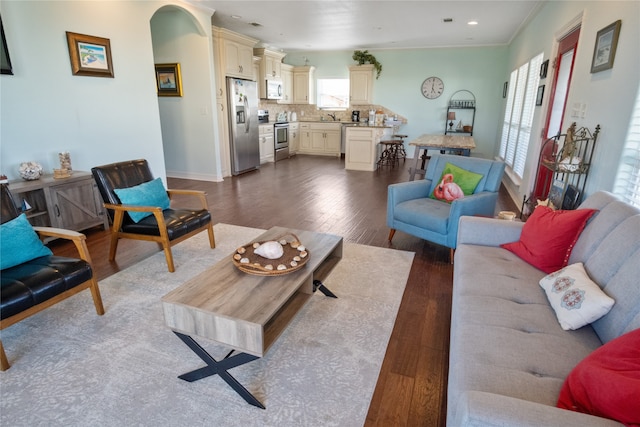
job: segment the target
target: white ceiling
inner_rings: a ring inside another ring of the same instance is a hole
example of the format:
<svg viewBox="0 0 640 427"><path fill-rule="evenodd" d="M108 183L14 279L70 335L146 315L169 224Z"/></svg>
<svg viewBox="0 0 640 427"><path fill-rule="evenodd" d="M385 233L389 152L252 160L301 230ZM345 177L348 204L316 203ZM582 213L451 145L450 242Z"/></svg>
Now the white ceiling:
<svg viewBox="0 0 640 427"><path fill-rule="evenodd" d="M501 45L508 44L519 30L544 2L523 0L483 1L435 1L427 0L401 1L353 0L345 1L323 0L273 1L250 1L184 0L215 11L212 20L214 25L226 28L261 40L263 46L290 52L295 51L420 48ZM466 23L472 20L478 21L477 25L471 26ZM444 18L452 18L454 22L444 23Z"/></svg>

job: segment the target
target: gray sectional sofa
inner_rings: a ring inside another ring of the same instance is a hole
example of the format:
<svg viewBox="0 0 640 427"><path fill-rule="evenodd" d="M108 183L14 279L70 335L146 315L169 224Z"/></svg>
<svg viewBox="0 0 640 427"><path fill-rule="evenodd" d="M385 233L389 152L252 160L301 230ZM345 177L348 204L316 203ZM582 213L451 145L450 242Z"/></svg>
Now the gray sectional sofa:
<svg viewBox="0 0 640 427"><path fill-rule="evenodd" d="M518 240L524 223L477 217L464 217L460 220L457 247L454 260L454 272L448 389L447 426L620 426L615 421L557 408L556 403L565 378L577 364L596 348L627 332L640 327L640 210L620 201L610 193L597 192L586 199L580 207L598 210L585 227L572 251L569 264L582 262L591 279L616 301L610 312L600 319L575 331L566 331L561 328L538 280L547 275L498 245Z"/></svg>

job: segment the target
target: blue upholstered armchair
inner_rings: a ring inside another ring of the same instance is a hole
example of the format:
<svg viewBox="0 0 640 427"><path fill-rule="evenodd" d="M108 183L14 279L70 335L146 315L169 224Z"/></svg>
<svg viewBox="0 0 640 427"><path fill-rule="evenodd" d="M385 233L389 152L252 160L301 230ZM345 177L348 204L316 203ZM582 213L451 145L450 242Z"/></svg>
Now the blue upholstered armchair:
<svg viewBox="0 0 640 427"><path fill-rule="evenodd" d="M498 193L505 166L504 162L470 157L451 155L433 155L428 163L424 179L390 185L388 189L387 224L390 228L389 241L393 238L395 231L398 230L450 248L455 250L459 218L464 215L494 216ZM429 195L438 184L447 162L469 171L481 174L482 178L471 195L455 200L451 204L430 198Z"/></svg>

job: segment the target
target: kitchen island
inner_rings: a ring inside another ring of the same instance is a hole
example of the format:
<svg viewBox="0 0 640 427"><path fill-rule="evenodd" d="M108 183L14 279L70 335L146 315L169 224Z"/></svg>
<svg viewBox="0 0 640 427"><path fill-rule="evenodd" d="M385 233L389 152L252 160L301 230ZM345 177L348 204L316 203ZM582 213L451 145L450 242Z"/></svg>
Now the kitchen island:
<svg viewBox="0 0 640 427"><path fill-rule="evenodd" d="M377 163L379 155L379 143L385 132L385 128L392 131L392 127L360 126L346 127L345 158L345 169L351 170L368 171L375 171L377 168Z"/></svg>

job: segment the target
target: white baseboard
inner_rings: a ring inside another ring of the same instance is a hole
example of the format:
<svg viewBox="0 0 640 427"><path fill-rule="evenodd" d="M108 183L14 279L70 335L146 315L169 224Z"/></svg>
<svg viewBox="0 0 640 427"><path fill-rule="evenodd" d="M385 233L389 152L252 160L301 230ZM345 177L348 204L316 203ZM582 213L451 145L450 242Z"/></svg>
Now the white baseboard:
<svg viewBox="0 0 640 427"><path fill-rule="evenodd" d="M196 180L214 182L222 182L224 178L220 175L206 174L202 174L187 172L169 171L169 169L166 173L167 177L175 178Z"/></svg>

